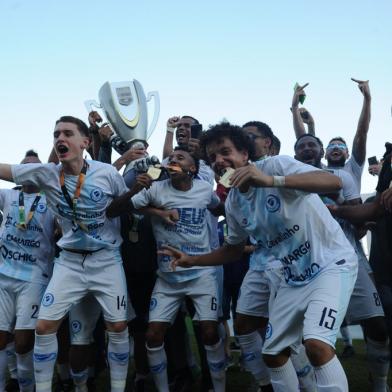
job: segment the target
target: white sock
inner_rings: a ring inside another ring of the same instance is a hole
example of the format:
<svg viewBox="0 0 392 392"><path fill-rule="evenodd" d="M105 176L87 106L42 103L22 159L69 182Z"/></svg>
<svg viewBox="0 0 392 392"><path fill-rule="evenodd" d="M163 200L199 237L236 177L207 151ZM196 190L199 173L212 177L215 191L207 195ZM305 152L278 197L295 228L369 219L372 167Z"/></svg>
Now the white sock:
<svg viewBox="0 0 392 392"><path fill-rule="evenodd" d="M7 354L6 349L2 349L4 350L0 350L0 391L4 391L5 387L5 381L7 365Z"/></svg>
<svg viewBox="0 0 392 392"><path fill-rule="evenodd" d="M352 339L349 330L348 326L343 326L345 327L340 327L340 332L342 336L343 342L345 346L352 346Z"/></svg>
<svg viewBox="0 0 392 392"><path fill-rule="evenodd" d="M34 370L36 385L36 392L51 392L53 373L58 351L58 346L56 333L43 335L35 334L34 356L33 354L34 362Z"/></svg>
<svg viewBox="0 0 392 392"><path fill-rule="evenodd" d="M17 371L19 387L21 392L33 392L35 384L34 375L33 351L33 350L29 352L24 354L16 354L17 364Z"/></svg>
<svg viewBox="0 0 392 392"><path fill-rule="evenodd" d="M373 385L372 392L383 392L387 391L387 378L389 370L390 360L390 356L389 339L384 342L379 342L372 340L374 339L367 338L366 346L367 348L367 362L368 368L371 374Z"/></svg>
<svg viewBox="0 0 392 392"><path fill-rule="evenodd" d="M252 333L244 335L237 335L238 342L241 348L242 359L242 363L244 367L247 371L251 372L255 378L257 383L261 385L266 385L270 384L270 374L267 366L266 366L262 357L262 349L263 341L260 335L257 331L252 332Z"/></svg>
<svg viewBox="0 0 392 392"><path fill-rule="evenodd" d="M319 367L314 368L317 386L317 391L324 392L349 392L347 379L344 371L338 359L335 355L330 361L323 365Z"/></svg>
<svg viewBox="0 0 392 392"><path fill-rule="evenodd" d="M215 392L225 392L225 371L226 361L223 341L220 339L216 344L211 346L207 345L204 345L206 351L207 361L209 366L211 378L214 388Z"/></svg>
<svg viewBox="0 0 392 392"><path fill-rule="evenodd" d="M12 379L17 379L17 367L16 360L15 345L13 340L12 342L8 343L6 347L8 366L8 370Z"/></svg>
<svg viewBox="0 0 392 392"><path fill-rule="evenodd" d="M292 352L291 356L291 360L296 371L300 387L300 391L307 392L312 392L316 391L316 383L313 366L310 363L306 353L305 347L301 344L298 350L298 354Z"/></svg>
<svg viewBox="0 0 392 392"><path fill-rule="evenodd" d="M269 367L270 374L271 378L271 383L273 387L274 392L298 392L299 385L296 372L294 367L290 358L283 366L274 368Z"/></svg>
<svg viewBox="0 0 392 392"><path fill-rule="evenodd" d="M75 388L75 392L88 392L87 386L88 374L88 368L85 369L79 372L74 372L71 368L71 373Z"/></svg>
<svg viewBox="0 0 392 392"><path fill-rule="evenodd" d="M61 380L63 381L71 379L70 378L70 373L71 375L69 364L67 363L61 364L57 363L56 368L57 366L57 372L60 379Z"/></svg>
<svg viewBox="0 0 392 392"><path fill-rule="evenodd" d="M154 382L156 387L159 392L169 392L168 380L167 373L167 359L166 354L164 349L164 345L154 348L150 348L146 345L147 352L150 370L153 376Z"/></svg>
<svg viewBox="0 0 392 392"><path fill-rule="evenodd" d="M120 392L124 391L126 382L128 368L129 358L129 345L128 330L127 328L121 332L108 332L108 360L110 369L111 387L111 392Z"/></svg>

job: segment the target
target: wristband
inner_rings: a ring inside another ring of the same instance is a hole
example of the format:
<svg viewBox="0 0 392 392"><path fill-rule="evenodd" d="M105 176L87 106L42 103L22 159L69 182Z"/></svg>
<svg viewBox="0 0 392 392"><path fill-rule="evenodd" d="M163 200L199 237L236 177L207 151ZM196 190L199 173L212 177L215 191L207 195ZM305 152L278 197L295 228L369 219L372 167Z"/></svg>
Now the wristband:
<svg viewBox="0 0 392 392"><path fill-rule="evenodd" d="M166 131L169 133L172 133L173 134L175 130L176 129L168 126L167 127Z"/></svg>
<svg viewBox="0 0 392 392"><path fill-rule="evenodd" d="M273 187L284 187L285 185L285 176L273 176Z"/></svg>

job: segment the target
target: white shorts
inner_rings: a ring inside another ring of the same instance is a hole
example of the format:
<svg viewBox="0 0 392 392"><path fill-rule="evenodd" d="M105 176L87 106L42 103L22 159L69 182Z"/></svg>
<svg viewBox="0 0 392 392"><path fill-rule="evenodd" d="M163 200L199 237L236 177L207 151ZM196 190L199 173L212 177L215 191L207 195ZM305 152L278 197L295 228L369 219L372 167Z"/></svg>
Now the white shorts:
<svg viewBox="0 0 392 392"><path fill-rule="evenodd" d="M65 316L73 305L77 304L88 294L92 294L100 305L105 320L110 322L127 321L127 290L124 272L119 251L105 250L86 255L62 251L59 258L55 263L52 277L43 297L39 314L39 319L52 320L59 320ZM62 260L66 261L67 265L62 265Z"/></svg>
<svg viewBox="0 0 392 392"><path fill-rule="evenodd" d="M11 332L15 329L18 330L34 330L38 316L40 304L46 287L46 285L28 282L12 278L2 274L0 274L0 330Z"/></svg>
<svg viewBox="0 0 392 392"><path fill-rule="evenodd" d="M184 298L187 296L191 299L195 307L198 320L203 321L210 320L217 321L219 308L218 291L217 283L215 274L210 272L197 278L185 282L177 283L170 283L158 276L151 298L150 305L149 322L167 322L172 323L176 316L178 310L183 302Z"/></svg>
<svg viewBox="0 0 392 392"><path fill-rule="evenodd" d="M297 344L300 336L306 339L316 339L334 347L339 328L344 318L357 274L356 268L344 268L340 265L333 264L318 274L315 278L305 285L295 287L281 284L270 309L270 318L265 337L265 342L263 348L263 354L277 355L289 346Z"/></svg>
<svg viewBox="0 0 392 392"><path fill-rule="evenodd" d="M345 318L346 324L354 324L370 318L384 316L384 313L379 295L372 280L369 275L368 270L364 261L358 260L358 274Z"/></svg>
<svg viewBox="0 0 392 392"><path fill-rule="evenodd" d="M269 318L268 306L270 295L269 279L267 279L264 271L252 270L249 269L244 278L240 289L236 312L242 314L251 316Z"/></svg>
<svg viewBox="0 0 392 392"><path fill-rule="evenodd" d="M101 314L101 308L98 302L93 295L90 294L85 297L77 304L72 307L69 312L69 321L70 339L72 345L88 345L94 342L94 337L93 335L96 325ZM135 311L128 298L127 309L128 316L127 320L130 321L136 317Z"/></svg>

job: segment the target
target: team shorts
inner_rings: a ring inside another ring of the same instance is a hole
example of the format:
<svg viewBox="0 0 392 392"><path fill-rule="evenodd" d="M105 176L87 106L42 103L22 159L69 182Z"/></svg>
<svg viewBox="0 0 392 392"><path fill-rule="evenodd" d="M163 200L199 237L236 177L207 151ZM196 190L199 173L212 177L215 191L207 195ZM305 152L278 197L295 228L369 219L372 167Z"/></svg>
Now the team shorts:
<svg viewBox="0 0 392 392"><path fill-rule="evenodd" d="M124 272L119 251L108 250L104 249L90 254L84 255L66 251L61 251L59 258L55 263L52 277L42 299L39 315L39 319L52 320L60 320L68 313L72 306L79 303L83 298L90 294L97 300L102 310L105 321L112 322L127 321L127 290Z"/></svg>
<svg viewBox="0 0 392 392"><path fill-rule="evenodd" d="M277 355L287 347L298 344L299 338L303 336L304 340L313 339L322 341L334 348L339 328L344 318L357 275L357 267L342 268L342 264L338 265L332 264L322 271L307 284L300 286L289 286L285 284L280 285L274 299L271 303L269 323L266 332L263 353L273 355Z"/></svg>
<svg viewBox="0 0 392 392"><path fill-rule="evenodd" d="M358 274L345 318L347 325L359 323L360 321L375 317L385 316L380 298L376 288L372 280L369 275L368 270L364 261L358 260Z"/></svg>
<svg viewBox="0 0 392 392"><path fill-rule="evenodd" d="M197 319L201 321L206 321L208 320L217 321L219 308L218 290L216 277L214 273L209 272L197 278L188 281L176 283L170 283L159 277L158 277L151 297L149 319L150 322L164 322L173 323L177 313L186 296L191 299L196 310Z"/></svg>
<svg viewBox="0 0 392 392"><path fill-rule="evenodd" d="M269 280L267 278L264 271L253 270L249 269L245 276L241 286L237 306L237 314L242 314L251 316L269 318L268 306L270 294Z"/></svg>
<svg viewBox="0 0 392 392"><path fill-rule="evenodd" d="M15 329L18 330L34 330L38 316L41 300L46 289L46 285L24 281L6 276L1 274L0 277L0 330L11 332Z"/></svg>

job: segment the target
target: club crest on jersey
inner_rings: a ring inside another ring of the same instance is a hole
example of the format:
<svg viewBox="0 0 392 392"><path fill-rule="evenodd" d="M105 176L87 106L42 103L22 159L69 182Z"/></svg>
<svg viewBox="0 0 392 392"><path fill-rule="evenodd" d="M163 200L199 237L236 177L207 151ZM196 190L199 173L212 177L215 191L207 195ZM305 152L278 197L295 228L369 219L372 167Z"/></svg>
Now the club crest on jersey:
<svg viewBox="0 0 392 392"><path fill-rule="evenodd" d="M151 298L150 302L150 306L149 310L151 311L155 309L157 305L157 299L155 298Z"/></svg>
<svg viewBox="0 0 392 392"><path fill-rule="evenodd" d="M265 334L265 339L269 339L272 335L273 329L272 330L272 325L269 323L268 323Z"/></svg>
<svg viewBox="0 0 392 392"><path fill-rule="evenodd" d="M47 293L43 296L42 301L42 305L46 307L47 307L53 304L54 300L54 298L53 294L49 293Z"/></svg>
<svg viewBox="0 0 392 392"><path fill-rule="evenodd" d="M267 211L268 211L273 213L279 210L281 205L280 199L276 196L271 194L267 196L266 201L266 206L265 204Z"/></svg>
<svg viewBox="0 0 392 392"><path fill-rule="evenodd" d="M40 213L44 213L47 209L47 208L46 204L42 203L39 203L37 206L36 211Z"/></svg>
<svg viewBox="0 0 392 392"><path fill-rule="evenodd" d="M90 198L95 202L97 202L101 200L103 196L103 193L101 189L97 188L95 189L93 189L90 193Z"/></svg>
<svg viewBox="0 0 392 392"><path fill-rule="evenodd" d="M71 324L72 333L74 333L75 334L80 332L82 327L81 322L77 320L73 320Z"/></svg>

